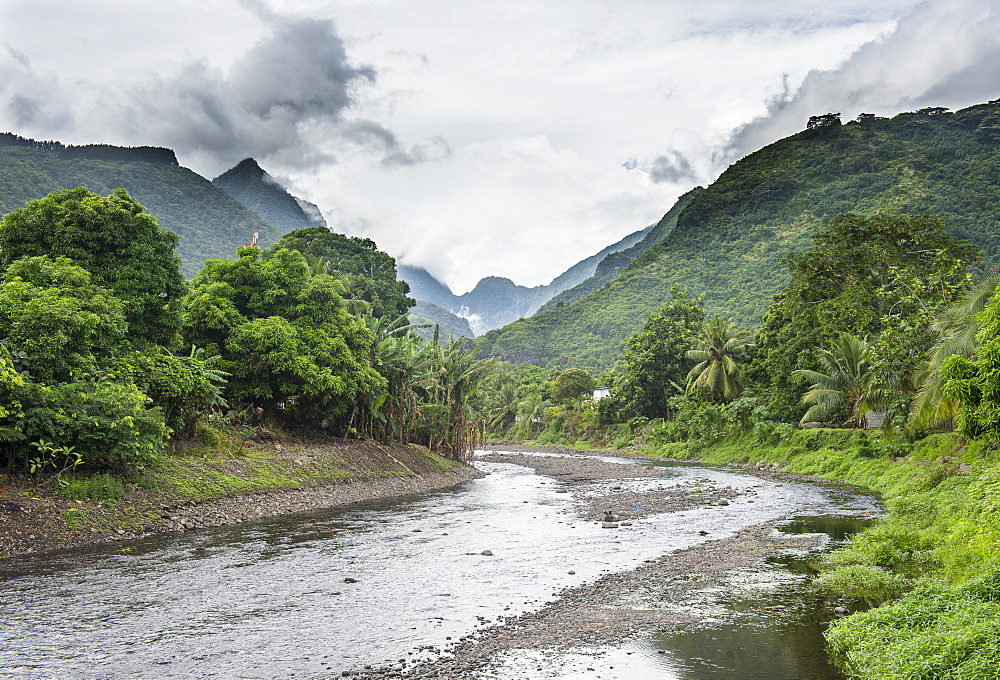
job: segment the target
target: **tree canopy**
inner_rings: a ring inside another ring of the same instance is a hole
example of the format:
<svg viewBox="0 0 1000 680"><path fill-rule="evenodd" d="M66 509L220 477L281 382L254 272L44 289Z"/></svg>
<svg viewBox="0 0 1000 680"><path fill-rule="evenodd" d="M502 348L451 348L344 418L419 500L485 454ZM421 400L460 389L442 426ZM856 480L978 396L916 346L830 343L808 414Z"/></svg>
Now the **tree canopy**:
<svg viewBox="0 0 1000 680"><path fill-rule="evenodd" d="M392 257L380 250L373 241L332 232L325 227L318 226L293 230L282 237L270 250L290 249L302 252L310 262L318 263L320 272L342 279L348 286L352 294L370 304L372 316L395 318L406 313L416 302L408 296L409 286L406 282L398 280L395 261Z"/></svg>
<svg viewBox="0 0 1000 680"><path fill-rule="evenodd" d="M559 374L553 382L551 392L553 398L560 401L576 399L592 394L597 384L592 375L583 369L571 368Z"/></svg>
<svg viewBox="0 0 1000 680"><path fill-rule="evenodd" d="M685 354L690 347L689 338L697 333L705 315L699 298L692 298L686 289L676 287L671 290L671 298L646 319L642 330L629 338L625 349L623 373L615 385L614 391L630 412L652 418L665 416L668 412L668 399L679 392L678 386L682 386L690 366Z"/></svg>
<svg viewBox="0 0 1000 680"><path fill-rule="evenodd" d="M875 338L887 325L899 325L901 319L919 315L921 324L930 323L928 308L951 301L968 281L967 268L977 261L981 252L976 246L950 236L939 216L924 214L907 216L878 214L867 218L847 213L831 220L826 230L816 236L812 250L786 258L791 279L774 300L757 335L748 370L751 381L757 384L777 417L796 420L801 414L799 399L806 385L797 371L817 368L817 349L830 346L843 332Z"/></svg>
<svg viewBox="0 0 1000 680"><path fill-rule="evenodd" d="M253 248L240 248L238 260L210 260L192 283L186 302L185 340L222 357L219 368L230 373L230 392L236 399L264 407L274 416L282 404L290 419L319 423L322 419L345 417L359 400L377 401L385 391L385 379L374 370L369 359L373 338L364 322L350 313L341 295L342 285L329 275L313 273L301 252L285 249L263 251Z"/></svg>
<svg viewBox="0 0 1000 680"><path fill-rule="evenodd" d="M181 301L186 291L179 258L174 251L179 239L176 235L159 227L155 219L123 189L117 189L105 198L82 187L52 193L6 215L0 222L0 269L23 257L48 256L69 258L73 264L90 272L95 284L106 287L124 302L131 338L169 345L175 341L181 320Z"/></svg>

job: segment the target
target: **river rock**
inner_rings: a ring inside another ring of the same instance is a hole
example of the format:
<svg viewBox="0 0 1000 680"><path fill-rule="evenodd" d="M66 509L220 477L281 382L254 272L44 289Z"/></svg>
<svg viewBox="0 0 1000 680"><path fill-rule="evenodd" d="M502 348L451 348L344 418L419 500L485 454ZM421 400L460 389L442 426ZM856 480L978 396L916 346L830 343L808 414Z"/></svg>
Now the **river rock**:
<svg viewBox="0 0 1000 680"><path fill-rule="evenodd" d="M620 527L619 526L619 524L614 522L602 522L601 524L602 528L612 529Z"/></svg>
<svg viewBox="0 0 1000 680"><path fill-rule="evenodd" d="M726 499L721 499L718 503L719 506L728 506L730 502Z"/></svg>
<svg viewBox="0 0 1000 680"><path fill-rule="evenodd" d="M484 556L492 556L494 555L492 551L487 549L488 550L483 550L480 554Z"/></svg>
<svg viewBox="0 0 1000 680"><path fill-rule="evenodd" d="M355 579L351 577L345 577L344 582L345 583L356 583L359 582Z"/></svg>

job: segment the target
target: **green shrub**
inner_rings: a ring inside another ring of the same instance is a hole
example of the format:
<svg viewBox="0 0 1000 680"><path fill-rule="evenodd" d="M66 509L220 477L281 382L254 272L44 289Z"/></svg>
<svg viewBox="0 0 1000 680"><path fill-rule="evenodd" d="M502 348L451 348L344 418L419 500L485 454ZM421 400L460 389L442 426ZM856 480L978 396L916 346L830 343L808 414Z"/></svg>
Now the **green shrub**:
<svg viewBox="0 0 1000 680"><path fill-rule="evenodd" d="M997 680L1000 676L1000 602L978 598L979 591L971 586L957 589L934 586L920 588L896 602L865 612L856 614L834 623L825 634L831 650L851 675L882 680Z"/></svg>

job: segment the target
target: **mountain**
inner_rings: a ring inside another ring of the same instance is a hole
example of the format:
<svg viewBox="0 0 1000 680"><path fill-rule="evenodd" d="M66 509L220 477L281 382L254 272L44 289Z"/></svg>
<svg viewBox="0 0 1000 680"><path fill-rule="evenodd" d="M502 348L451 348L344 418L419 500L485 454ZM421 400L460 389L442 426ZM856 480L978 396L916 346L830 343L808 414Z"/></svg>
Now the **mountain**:
<svg viewBox="0 0 1000 680"><path fill-rule="evenodd" d="M248 209L279 229L282 234L296 229L317 226L328 226L317 206L289 194L284 187L263 170L253 158L247 158L231 169L212 180L213 184L220 188Z"/></svg>
<svg viewBox="0 0 1000 680"><path fill-rule="evenodd" d="M974 242L985 250L984 271L1000 263L1000 245L994 235L1000 218L1000 99L954 112L933 107L886 118L865 114L843 125L836 113L811 118L806 130L769 145L731 165L711 186L693 196L676 217L676 226L606 285L565 307L554 308L489 333L480 339L480 354L542 365L557 363L602 372L621 356L626 340L669 295L671 286L686 286L694 295L703 295L706 311L730 317L745 328L755 329L773 297L787 281L786 255L809 249L812 235L836 215L849 212L860 214L934 212L943 217L951 234Z"/></svg>
<svg viewBox="0 0 1000 680"><path fill-rule="evenodd" d="M417 299L416 305L411 309L409 316L410 323L418 324L427 323L439 326L439 337L442 341L452 337L456 338L463 337L470 338L474 336L467 320L457 316L440 306ZM417 329L413 332L427 340L433 339L435 328Z"/></svg>
<svg viewBox="0 0 1000 680"><path fill-rule="evenodd" d="M514 320L531 315L554 296L583 282L593 276L599 264L609 255L632 247L639 243L656 225L630 234L614 244L572 266L548 284L529 288L515 284L508 278L491 276L480 280L474 289L462 295L456 295L446 286L422 268L403 265L397 266L400 278L409 284L411 297L434 304L469 321L473 331L477 334L499 327Z"/></svg>
<svg viewBox="0 0 1000 680"><path fill-rule="evenodd" d="M410 285L410 297L430 303L448 310L459 308L458 297L444 284L439 281L423 268L397 264L398 277Z"/></svg>
<svg viewBox="0 0 1000 680"><path fill-rule="evenodd" d="M627 248L607 253L597 264L592 276L580 283L556 295L542 306L539 311L562 307L584 297L613 280L629 264L660 241L676 226L676 220L681 211L702 188L697 186L680 197L666 218L638 233L643 234L642 239Z"/></svg>
<svg viewBox="0 0 1000 680"><path fill-rule="evenodd" d="M153 215L161 226L178 234L181 238L177 252L182 257L184 275L191 277L197 273L206 258L233 258L237 246L249 243L254 230L258 230L260 245L269 245L279 238L282 231L242 205L224 191L191 170L179 166L172 150L154 147L129 148L106 145L68 146L52 141L39 142L7 133L0 133L0 214L5 214L31 200L42 197L53 191L83 186L104 196L116 188L124 188Z"/></svg>

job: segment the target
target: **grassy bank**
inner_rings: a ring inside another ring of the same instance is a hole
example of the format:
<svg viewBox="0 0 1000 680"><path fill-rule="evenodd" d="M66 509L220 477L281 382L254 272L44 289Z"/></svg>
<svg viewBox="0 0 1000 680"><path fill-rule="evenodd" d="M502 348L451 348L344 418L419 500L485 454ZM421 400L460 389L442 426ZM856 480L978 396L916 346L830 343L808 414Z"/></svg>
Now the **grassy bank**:
<svg viewBox="0 0 1000 680"><path fill-rule="evenodd" d="M820 583L827 588L858 598L884 602L882 606L838 620L826 634L833 656L851 677L878 680L981 680L1000 678L1000 456L997 451L974 441L966 445L955 435L932 435L912 445L857 430L797 430L764 442L752 435L728 438L710 445L691 443L647 444L640 452L645 455L721 463L763 464L792 472L846 482L880 492L888 514L874 526L858 535L852 545L831 555Z"/></svg>
<svg viewBox="0 0 1000 680"><path fill-rule="evenodd" d="M196 446L173 451L155 466L126 473L65 474L59 479L20 479L0 476L0 559L15 555L131 537L164 530L164 518L177 508L253 494L300 489L356 481L375 482L391 478L418 477L451 471L462 466L419 447L338 440L326 437L301 440L285 437L281 442L257 443L219 435Z"/></svg>

